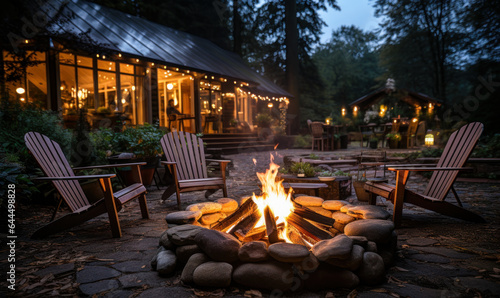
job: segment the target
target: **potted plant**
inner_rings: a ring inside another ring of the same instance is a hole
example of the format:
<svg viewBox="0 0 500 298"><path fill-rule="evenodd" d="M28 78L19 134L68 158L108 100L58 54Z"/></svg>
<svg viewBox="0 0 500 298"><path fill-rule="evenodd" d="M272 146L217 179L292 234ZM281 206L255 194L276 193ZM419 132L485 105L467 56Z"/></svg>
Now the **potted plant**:
<svg viewBox="0 0 500 298"><path fill-rule="evenodd" d="M326 170L328 171L323 171L318 173L318 179L321 181L332 181L336 179L336 178L333 172Z"/></svg>
<svg viewBox="0 0 500 298"><path fill-rule="evenodd" d="M386 135L387 143L389 144L389 148L391 149L395 149L399 148L399 143L401 140L401 135L398 133L390 133Z"/></svg>
<svg viewBox="0 0 500 298"><path fill-rule="evenodd" d="M297 175L297 177L313 177L317 174L314 168L310 163L302 162L296 162L295 164L294 162L290 168L290 172Z"/></svg>
<svg viewBox="0 0 500 298"><path fill-rule="evenodd" d="M371 149L377 149L378 145L378 138L374 137L371 137L369 140L369 144Z"/></svg>

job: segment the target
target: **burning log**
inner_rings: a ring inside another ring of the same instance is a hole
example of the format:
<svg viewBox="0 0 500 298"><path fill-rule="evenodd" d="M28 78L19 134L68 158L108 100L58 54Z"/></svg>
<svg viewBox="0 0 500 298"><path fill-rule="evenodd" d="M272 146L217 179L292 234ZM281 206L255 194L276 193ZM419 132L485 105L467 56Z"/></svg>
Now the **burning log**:
<svg viewBox="0 0 500 298"><path fill-rule="evenodd" d="M276 223L275 217L273 212L269 206L266 206L264 210L264 215L266 226L266 233L268 237L269 241L270 245L271 244L282 241L279 237L279 232Z"/></svg>
<svg viewBox="0 0 500 298"><path fill-rule="evenodd" d="M234 235L232 236L240 237L234 233L238 232L238 235L242 236L244 239L250 230L251 231L255 226L261 217L262 216L260 210L256 209L252 214L246 217L236 224L228 233Z"/></svg>
<svg viewBox="0 0 500 298"><path fill-rule="evenodd" d="M287 218L289 224L290 224L303 234L315 240L315 242L331 238L333 237L326 231L317 227L304 219L295 213L291 213Z"/></svg>
<svg viewBox="0 0 500 298"><path fill-rule="evenodd" d="M235 212L224 219L217 224L213 227L212 228L213 230L224 231L235 224L239 221L251 214L256 210L257 210L257 206L253 200L253 199L250 198L244 202Z"/></svg>
<svg viewBox="0 0 500 298"><path fill-rule="evenodd" d="M293 212L297 215L303 218L322 224L330 227L334 225L335 220L332 218L327 217L317 213L311 210L306 207L302 207L295 205Z"/></svg>
<svg viewBox="0 0 500 298"><path fill-rule="evenodd" d="M300 232L295 228L291 225L289 225L288 228L288 232L287 236L289 240L293 243L298 244L305 246L309 248L312 246L308 244L308 243L304 241L302 236Z"/></svg>

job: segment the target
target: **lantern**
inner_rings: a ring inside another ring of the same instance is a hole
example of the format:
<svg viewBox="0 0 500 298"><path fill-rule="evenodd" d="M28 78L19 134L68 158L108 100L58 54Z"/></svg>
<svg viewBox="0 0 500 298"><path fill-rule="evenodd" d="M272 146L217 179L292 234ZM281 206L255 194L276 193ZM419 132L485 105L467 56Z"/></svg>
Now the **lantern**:
<svg viewBox="0 0 500 298"><path fill-rule="evenodd" d="M427 133L425 136L425 145L428 146L433 146L434 144L434 137L432 133Z"/></svg>

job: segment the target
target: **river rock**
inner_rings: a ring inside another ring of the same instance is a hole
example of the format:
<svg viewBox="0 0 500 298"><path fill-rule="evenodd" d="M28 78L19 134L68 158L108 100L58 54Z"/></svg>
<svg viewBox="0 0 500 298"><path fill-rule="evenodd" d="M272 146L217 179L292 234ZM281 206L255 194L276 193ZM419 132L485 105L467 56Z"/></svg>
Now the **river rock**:
<svg viewBox="0 0 500 298"><path fill-rule="evenodd" d="M305 287L310 290L314 291L321 290L339 288L356 288L359 284L359 278L352 272L348 270L336 268L328 264L322 263L317 270L311 273L309 277L305 281Z"/></svg>
<svg viewBox="0 0 500 298"><path fill-rule="evenodd" d="M382 219L384 220L389 218L390 217L390 213L378 206L372 205L362 205L358 206L354 206L349 208L347 212L347 214L357 218L364 219Z"/></svg>
<svg viewBox="0 0 500 298"><path fill-rule="evenodd" d="M313 255L315 254L310 253L308 257L299 262L293 264L296 268L304 273L308 273L313 272L319 267L320 263L318 259Z"/></svg>
<svg viewBox="0 0 500 298"><path fill-rule="evenodd" d="M157 263L157 259L158 253L162 252L160 251L165 251L166 249L162 246L160 246L157 250L150 262L150 264L153 270L156 270Z"/></svg>
<svg viewBox="0 0 500 298"><path fill-rule="evenodd" d="M157 260L156 271L161 275L167 275L173 273L175 269L177 261L176 255L171 251L169 250L163 250L165 251L160 251L157 256Z"/></svg>
<svg viewBox="0 0 500 298"><path fill-rule="evenodd" d="M179 262L183 264L186 263L191 256L196 253L200 253L202 252L200 248L195 244L191 244L193 245L189 245L181 246L177 247L175 251Z"/></svg>
<svg viewBox="0 0 500 298"><path fill-rule="evenodd" d="M313 196L300 196L295 198L295 202L305 207L321 207L324 201L322 198Z"/></svg>
<svg viewBox="0 0 500 298"><path fill-rule="evenodd" d="M342 259L344 260L350 257L353 245L353 240L342 234L340 234L331 239L323 240L316 243L311 249L312 253L321 261L325 261L331 259Z"/></svg>
<svg viewBox="0 0 500 298"><path fill-rule="evenodd" d="M203 253L196 253L191 256L184 267L181 276L181 281L186 284L192 284L193 282L193 274L196 268L200 265L209 261L211 261L209 257Z"/></svg>
<svg viewBox="0 0 500 298"><path fill-rule="evenodd" d="M241 246L238 252L238 257L241 261L246 262L258 262L267 260L269 255L268 256L267 244L262 241L253 241L245 243Z"/></svg>
<svg viewBox="0 0 500 298"><path fill-rule="evenodd" d="M194 271L193 276L193 280L195 284L199 286L220 287L226 287L230 286L233 266L227 263L223 262L215 262L211 261L202 264L197 267Z"/></svg>
<svg viewBox="0 0 500 298"><path fill-rule="evenodd" d="M238 209L238 203L236 200L229 198L222 198L217 200L214 202L221 204L221 212L226 213L232 213Z"/></svg>
<svg viewBox="0 0 500 298"><path fill-rule="evenodd" d="M323 208L329 210L334 211L338 211L345 205L350 205L349 202L342 200L325 200L322 205Z"/></svg>
<svg viewBox="0 0 500 298"><path fill-rule="evenodd" d="M219 212L221 211L222 207L222 205L218 203L214 202L205 202L201 203L198 203L190 205L186 208L186 211L201 211L203 215L208 214Z"/></svg>
<svg viewBox="0 0 500 298"><path fill-rule="evenodd" d="M366 237L362 236L348 236L353 240L353 244L355 245L359 245L365 248L368 242L368 239Z"/></svg>
<svg viewBox="0 0 500 298"><path fill-rule="evenodd" d="M347 213L349 208L354 206L355 205L347 204L343 206L342 206L339 211L345 213Z"/></svg>
<svg viewBox="0 0 500 298"><path fill-rule="evenodd" d="M196 244L194 239L199 232L206 229L202 227L188 224L182 225L171 228L167 230L167 234L170 241L179 246L185 245Z"/></svg>
<svg viewBox="0 0 500 298"><path fill-rule="evenodd" d="M283 291L290 289L294 281L292 268L291 264L287 264L274 261L269 262L259 263L245 263L237 267L233 272L233 280L241 285L254 288L273 290L277 289Z"/></svg>
<svg viewBox="0 0 500 298"><path fill-rule="evenodd" d="M362 283L368 285L375 285L379 284L383 282L385 277L385 269L384 262L381 256L376 253L370 252L365 252L363 256L363 260L361 266L357 272L357 274Z"/></svg>
<svg viewBox="0 0 500 298"><path fill-rule="evenodd" d="M167 230L163 232L160 237L159 244L161 246L168 250L175 248L175 246L170 240L168 236L168 230Z"/></svg>
<svg viewBox="0 0 500 298"><path fill-rule="evenodd" d="M218 221L222 218L222 213L221 213L217 212L219 213L206 214L202 216L201 217L200 222L204 225L210 225L217 222Z"/></svg>
<svg viewBox="0 0 500 298"><path fill-rule="evenodd" d="M235 238L232 235L214 230L210 230L204 229L197 234L195 240L196 244L211 258L215 261L226 262L230 263L238 260L238 252L242 244Z"/></svg>
<svg viewBox="0 0 500 298"><path fill-rule="evenodd" d="M275 243L270 245L268 249L269 255L278 261L288 263L292 263L299 262L303 260L309 256L309 250L304 246L299 244L287 243Z"/></svg>
<svg viewBox="0 0 500 298"><path fill-rule="evenodd" d="M354 271L358 269L361 265L363 258L363 257L365 250L364 248L358 245L353 245L353 246L350 258L345 260L333 259L327 260L328 263L337 267L350 270L350 271Z"/></svg>
<svg viewBox="0 0 500 298"><path fill-rule="evenodd" d="M382 243L387 243L391 241L392 233L394 229L394 225L392 221L387 220L373 219L368 219L366 220L358 220L350 223L345 227L344 232L347 236L364 236L370 241L376 242L377 244Z"/></svg>
<svg viewBox="0 0 500 298"><path fill-rule="evenodd" d="M378 251L378 247L376 243L372 241L368 241L366 245L365 250L368 252L373 252L377 253Z"/></svg>
<svg viewBox="0 0 500 298"><path fill-rule="evenodd" d="M333 213L331 217L337 222L344 225L344 226L351 222L355 221L356 219L355 217L351 216L339 211L337 211Z"/></svg>
<svg viewBox="0 0 500 298"><path fill-rule="evenodd" d="M332 216L332 211L325 209L322 207L306 207L313 211L317 213L326 217L331 218Z"/></svg>
<svg viewBox="0 0 500 298"><path fill-rule="evenodd" d="M166 220L168 224L190 224L198 220L202 215L201 211L176 211L178 212L173 212L166 215L165 220Z"/></svg>

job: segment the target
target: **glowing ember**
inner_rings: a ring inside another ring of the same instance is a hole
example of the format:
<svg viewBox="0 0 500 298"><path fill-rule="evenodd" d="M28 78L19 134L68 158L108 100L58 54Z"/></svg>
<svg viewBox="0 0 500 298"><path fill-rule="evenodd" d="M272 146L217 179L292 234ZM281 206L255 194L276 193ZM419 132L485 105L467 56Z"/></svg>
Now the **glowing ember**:
<svg viewBox="0 0 500 298"><path fill-rule="evenodd" d="M252 160L255 166L257 163L257 162L255 158L252 159Z"/></svg>
<svg viewBox="0 0 500 298"><path fill-rule="evenodd" d="M291 243L287 236L288 225L286 219L286 218L294 209L291 199L292 188L287 194L282 184L282 180L276 181L279 166L273 163L273 157L271 154L271 159L270 168L264 173L256 173L262 185L262 194L260 197L253 194L252 199L257 205L262 214L264 214L264 209L268 206L273 212L276 219L276 224L284 223L285 227L281 233L280 238ZM264 216L262 216L256 225L256 227L265 226L265 221Z"/></svg>

